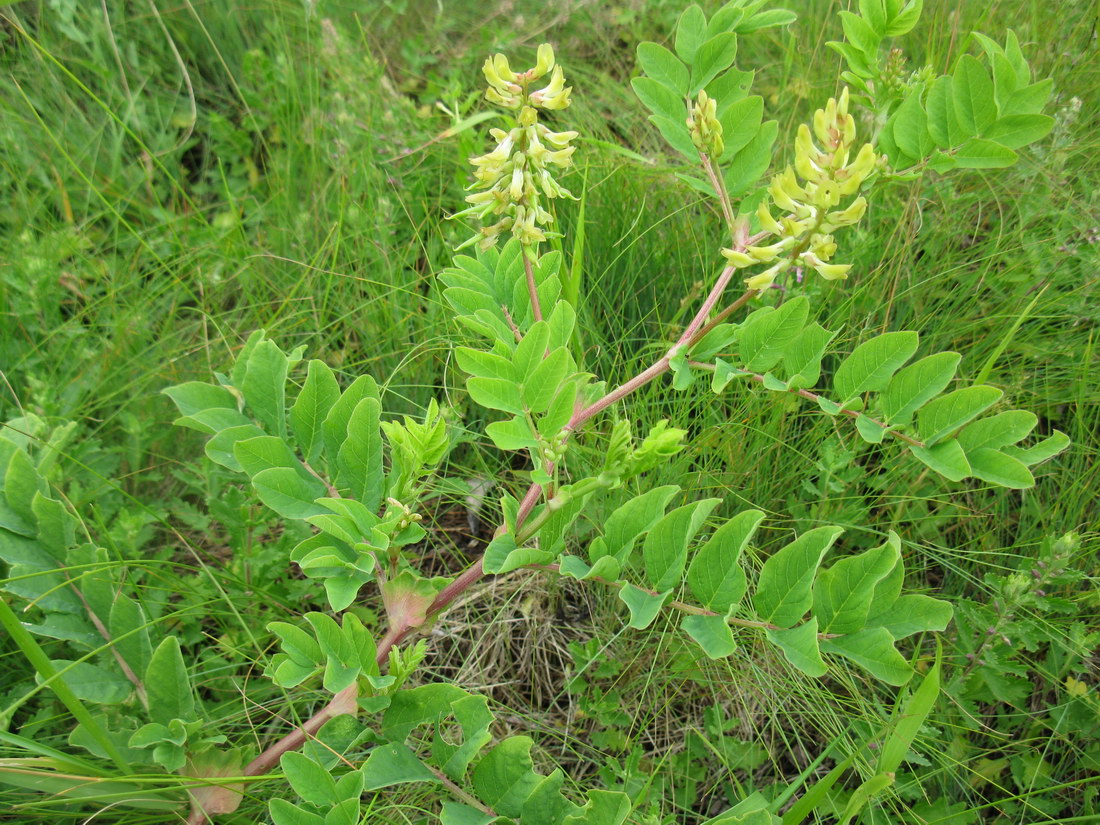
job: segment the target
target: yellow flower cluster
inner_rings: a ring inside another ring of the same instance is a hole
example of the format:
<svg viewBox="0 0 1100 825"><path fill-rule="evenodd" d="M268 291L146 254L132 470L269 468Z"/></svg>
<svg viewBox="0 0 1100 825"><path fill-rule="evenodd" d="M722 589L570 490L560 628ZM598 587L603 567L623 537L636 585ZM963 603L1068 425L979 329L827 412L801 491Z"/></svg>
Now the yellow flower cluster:
<svg viewBox="0 0 1100 825"><path fill-rule="evenodd" d="M828 280L844 279L852 265L828 263L837 249L832 234L836 229L857 223L866 212L866 199L860 195L840 209L842 199L855 194L876 166L877 160L872 144L863 144L853 160L849 161L856 137L854 118L848 113L849 95L846 87L838 100L830 98L824 110L816 110L813 120L813 136L807 124L800 125L796 139L794 168L788 167L772 179L769 188L770 201L785 214L777 221L771 214L767 200L762 202L757 212L762 229L776 239L772 244L747 247L744 251L723 248L722 253L733 267L742 268L770 262L770 268L745 280L748 289L761 290L768 288L782 272L796 265L811 267ZM815 135L823 148L814 143Z"/></svg>
<svg viewBox="0 0 1100 825"><path fill-rule="evenodd" d="M689 116L686 122L694 146L701 152L716 160L721 155L724 149L724 143L722 137L722 126L716 115L717 102L714 98L710 98L705 91L700 90L696 101L691 107Z"/></svg>
<svg viewBox="0 0 1100 825"><path fill-rule="evenodd" d="M468 189L476 191L465 199L470 206L452 217L472 216L484 221L493 217L500 217L494 223L485 226L460 248L476 243L487 249L495 244L500 234L510 231L525 245L537 244L549 237L544 227L553 221L553 215L542 206L542 198L573 198L572 194L555 180L552 169L569 167L575 147L569 144L578 135L576 131L553 132L538 121L538 110L560 110L569 106L571 87L566 87L563 70L556 64L552 47L543 43L538 49L536 66L520 74L511 70L507 58L500 53L486 60L482 71L489 83L486 99L516 113L517 126L509 130L493 129L489 131L498 144L490 153L470 159L475 169L475 181ZM549 73L549 80L545 85L532 90L533 85Z"/></svg>

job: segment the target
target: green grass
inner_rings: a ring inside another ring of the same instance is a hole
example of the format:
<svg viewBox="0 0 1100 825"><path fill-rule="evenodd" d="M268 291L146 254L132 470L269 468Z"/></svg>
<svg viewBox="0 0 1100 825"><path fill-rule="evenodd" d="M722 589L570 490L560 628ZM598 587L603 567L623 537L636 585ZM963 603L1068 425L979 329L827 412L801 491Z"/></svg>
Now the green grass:
<svg viewBox="0 0 1100 825"><path fill-rule="evenodd" d="M638 40L667 38L680 4L578 4L569 12L525 10L521 23L500 6L321 3L212 1L159 6L24 2L0 9L0 238L0 422L31 412L52 423L78 422L67 448L67 494L90 532L118 564L142 569L147 597L169 604L162 621L182 638L219 731L247 746L273 737L313 709L309 690L281 697L261 675L272 642L263 625L314 607L319 591L287 568L293 537L268 530L257 506L202 460L200 439L174 427L163 387L226 369L249 332L262 326L286 348L301 344L348 377L369 371L388 387L397 411L414 411L441 394L477 429L448 350L456 338L434 281L465 229L443 219L461 203L469 156L485 146L476 129L431 142L453 121L433 105L438 99L464 117L478 110L479 63L490 49L522 54L549 38L570 75L576 104L559 117L583 132L576 160L587 170L581 323L587 369L613 384L635 374L689 316L719 264L720 216L681 184L628 87ZM974 27L996 37L1014 27L1039 77L1054 77L1056 129L1008 172L965 172L877 191L866 220L839 240L838 260L855 263L849 282L805 287L845 346L885 329L919 329L922 353L951 349L964 354L962 377L980 375L1075 441L1071 450L1041 468L1036 488L1020 493L948 485L891 449L870 449L847 428L803 405L754 393L678 394L658 382L624 404L638 431L665 417L690 428L693 446L650 477L726 498L724 515L749 506L768 512L761 547L821 522L850 526L852 547L868 546L891 528L903 536L910 585L956 601L1005 602L996 574L1030 568L1044 537L1083 532L1072 565L1097 575L1100 474L1098 103L1093 10L1079 1L1059 9L1015 0L988 4L932 4L905 44L913 60L942 70ZM851 672L810 681L749 639L731 660L700 663L673 632L624 633L614 593L525 573L511 576L443 619L428 674L488 690L512 732L535 732L546 761L557 760L578 783L622 782L641 793L646 811L669 822L701 822L732 794L789 783L833 741L837 759L856 751L862 764L894 697ZM920 756L866 822L1070 822L1097 812L1096 674L1088 656L1097 610L1093 577L1076 585L1073 610L1044 615L1025 603L1001 611L1024 655L1027 696L1016 703L992 700L975 687L965 627L955 624L943 637L947 693L932 715ZM841 34L833 3L807 0L794 27L742 39L738 65L757 70L756 87L779 126L781 158L796 127L834 91L839 58L823 44ZM14 642L0 640L0 703L10 732L64 750L70 723L42 692ZM619 665L570 688L571 647L592 639ZM500 457L467 445L453 461L463 478L509 471ZM14 822L81 821L88 812L56 800L12 814ZM399 797L373 821L420 821L415 798ZM703 713L717 706L739 745L724 751ZM163 820L114 808L96 820L133 824ZM250 797L235 821L256 821L263 809ZM577 207L558 209L567 232L575 231ZM0 806L28 798L0 785ZM253 789L258 799L282 791L275 780ZM455 569L466 551L459 546L439 561ZM760 755L740 765L730 755L753 746ZM1076 698L1066 678L1083 681L1091 693ZM27 755L5 739L2 755Z"/></svg>

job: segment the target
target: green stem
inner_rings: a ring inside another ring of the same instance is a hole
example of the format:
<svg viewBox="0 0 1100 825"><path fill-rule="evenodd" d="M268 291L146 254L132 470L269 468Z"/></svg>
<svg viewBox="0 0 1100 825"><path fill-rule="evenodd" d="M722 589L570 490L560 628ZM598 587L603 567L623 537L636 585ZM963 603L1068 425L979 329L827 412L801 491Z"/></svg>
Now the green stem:
<svg viewBox="0 0 1100 825"><path fill-rule="evenodd" d="M76 719L102 748L122 773L130 776L133 770L117 747L53 666L50 659L22 624L5 599L0 598L0 626L4 627L41 678L44 686L48 686Z"/></svg>

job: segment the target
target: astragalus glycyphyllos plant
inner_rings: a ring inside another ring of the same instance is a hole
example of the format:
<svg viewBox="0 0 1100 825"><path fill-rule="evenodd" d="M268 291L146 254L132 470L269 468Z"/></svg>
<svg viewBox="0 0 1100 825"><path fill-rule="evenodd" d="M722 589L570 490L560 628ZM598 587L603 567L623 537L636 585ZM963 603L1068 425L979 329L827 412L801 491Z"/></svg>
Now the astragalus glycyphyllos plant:
<svg viewBox="0 0 1100 825"><path fill-rule="evenodd" d="M565 116L571 91L549 45L539 47L535 68L516 73L502 54L485 61L486 97L511 123L492 132L497 147L474 160L474 182L462 217L482 224L439 282L466 341L453 350L470 402L492 412L484 433L499 450L527 454L523 487L499 479L499 524L483 555L466 569L430 576L423 567L425 503L459 488L441 469L458 439L456 416L433 400L420 417L387 415L388 395L369 374L343 384L326 363L283 350L261 330L250 337L227 373L165 389L181 413L176 423L207 435L206 457L243 477L283 531L301 538L287 560L324 586L328 607L268 625L279 646L264 674L288 692L317 680L330 701L275 742L231 742L205 717L178 641L154 622L166 606L146 604L125 570L99 548L48 482L52 442L1 436L3 556L12 568L6 591L31 604L39 620L25 623L2 601L0 621L78 722L70 741L102 762L53 751L1 769L5 780L97 802L175 810L180 787L189 792L191 824L233 813L255 779L279 769L300 799L269 801L275 825L355 825L383 787L410 786L446 825L522 822L526 825L619 825L630 820L633 799L622 791L575 788L560 771L537 773L526 735L496 739L487 698L446 682L406 686L431 646L417 636L483 577L529 568L616 590L629 628L646 629L663 610L678 612L681 630L707 658L742 657L743 639L762 638L811 678L852 666L891 686L908 684L918 658L930 666L888 720L875 759L863 761L844 823L887 789L939 693L939 663L919 640L948 627L953 606L928 594L906 592L900 536L888 531L877 547L853 553L840 526L818 526L774 548L757 570L744 556L766 514L756 508L735 512L678 484L652 486L646 475L689 443L691 421L662 422L638 434L620 401L668 373L674 389L771 393L804 398L872 444L891 442L946 479L1022 489L1035 483L1029 468L1068 446L1061 432L1021 447L1038 422L1031 412L998 408L1000 389L956 380L961 354L921 352L917 331L887 331L840 355L799 283L811 270L829 281L852 277L849 264L835 262L845 228L861 220L876 185L954 168L1005 166L1051 124L1039 111L1045 98L1011 36L1004 48L980 38L988 64L964 54L951 75L898 74L896 62L880 60L881 43L912 28L920 3L869 0L844 18L849 81L793 138L794 162L766 180L778 131L750 89L753 74L733 68L739 34L790 22L792 13L736 0L709 17L693 5L679 18L674 52L656 43L641 43L635 90L661 133L694 171L680 177L716 202L729 235L714 239L713 258L724 262L700 307L659 358L613 389L587 371L575 344L576 308L563 296L564 254L544 248L554 236L553 202L570 196L558 179L571 164L575 131L551 131L542 118ZM855 761L849 759L810 789L795 782L774 797L755 792L709 822L800 823ZM573 527L584 511L610 511L593 539L582 542ZM34 634L68 640L73 659L49 659ZM387 626L371 629L350 606L373 598ZM178 773L183 783L152 787L140 775Z"/></svg>

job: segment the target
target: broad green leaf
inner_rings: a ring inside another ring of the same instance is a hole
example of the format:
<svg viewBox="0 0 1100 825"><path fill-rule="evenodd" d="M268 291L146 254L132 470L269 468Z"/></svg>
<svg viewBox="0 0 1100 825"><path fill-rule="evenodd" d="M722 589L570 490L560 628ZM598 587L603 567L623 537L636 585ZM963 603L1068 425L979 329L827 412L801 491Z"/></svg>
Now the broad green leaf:
<svg viewBox="0 0 1100 825"><path fill-rule="evenodd" d="M341 799L337 792L336 783L330 773L323 766L301 753L290 751L280 757L280 767L294 790L305 801L317 806L326 807L339 803Z"/></svg>
<svg viewBox="0 0 1100 825"><path fill-rule="evenodd" d="M919 342L918 333L910 331L900 331L882 334L859 345L838 367L834 376L834 386L840 401L844 403L867 392L877 391L885 388L894 374L915 352Z"/></svg>
<svg viewBox="0 0 1100 825"><path fill-rule="evenodd" d="M719 160L724 163L747 146L761 132L763 112L763 98L755 95L738 100L727 107L718 118L722 126L722 136L724 150Z"/></svg>
<svg viewBox="0 0 1100 825"><path fill-rule="evenodd" d="M524 403L533 413L542 413L547 410L572 366L568 350L563 347L552 351L529 373L523 384L522 397Z"/></svg>
<svg viewBox="0 0 1100 825"><path fill-rule="evenodd" d="M513 366L517 377L521 383L527 379L543 360L547 353L550 330L548 324L544 321L534 323L524 335L513 355Z"/></svg>
<svg viewBox="0 0 1100 825"><path fill-rule="evenodd" d="M768 629L766 633L768 639L780 648L789 662L796 668L810 676L816 678L826 674L826 667L820 655L817 618L812 616L807 622L787 629L776 630Z"/></svg>
<svg viewBox="0 0 1100 825"><path fill-rule="evenodd" d="M521 414L525 411L519 386L512 382L502 379L479 378L475 377L467 380L467 388L472 399L477 403L487 408L500 410L515 414Z"/></svg>
<svg viewBox="0 0 1100 825"><path fill-rule="evenodd" d="M512 361L500 355L467 347L458 347L455 352L457 364L464 371L474 377L479 377L501 379L509 381L517 381L516 371Z"/></svg>
<svg viewBox="0 0 1100 825"><path fill-rule="evenodd" d="M687 580L692 593L703 607L724 615L742 600L747 586L746 576L740 562L741 553L764 518L764 513L756 510L748 510L737 515L718 528L696 554L689 568Z"/></svg>
<svg viewBox="0 0 1100 825"><path fill-rule="evenodd" d="M495 538L486 549L483 558L483 568L487 573L502 574L532 564L546 564L552 562L557 555L551 551L528 547L517 547L514 538L511 534L505 533Z"/></svg>
<svg viewBox="0 0 1100 825"><path fill-rule="evenodd" d="M957 482L971 476L971 468L965 453L957 440L953 439L928 448L910 447L912 454L934 471L951 481Z"/></svg>
<svg viewBox="0 0 1100 825"><path fill-rule="evenodd" d="M582 810L563 796L560 791L565 779L564 772L558 767L549 776L541 777L539 783L525 801L521 811L521 821L554 823L554 825L563 822L566 817L578 813Z"/></svg>
<svg viewBox="0 0 1100 825"><path fill-rule="evenodd" d="M192 381L161 390L166 395L174 402L179 411L181 416L190 416L196 413L212 408L223 408L237 411L239 402L236 396L229 390L223 387L203 382Z"/></svg>
<svg viewBox="0 0 1100 825"><path fill-rule="evenodd" d="M1035 480L1028 468L1021 461L998 450L986 447L966 451L971 470L972 475L986 482L1013 489L1027 489L1035 485Z"/></svg>
<svg viewBox="0 0 1100 825"><path fill-rule="evenodd" d="M709 96L716 100L717 117L721 120L727 109L745 97L751 87L755 73L751 71L742 71L734 68L720 74L708 84L706 90Z"/></svg>
<svg viewBox="0 0 1100 825"><path fill-rule="evenodd" d="M249 356L240 388L248 406L269 432L283 437L286 433L286 417L285 388L289 362L287 357L272 340L265 339L256 344Z"/></svg>
<svg viewBox="0 0 1100 825"><path fill-rule="evenodd" d="M312 463L318 459L324 442L322 428L327 415L340 397L339 385L332 371L324 362L314 359L309 362L307 370L307 378L292 407L289 415L291 428L300 450L306 461Z"/></svg>
<svg viewBox="0 0 1100 825"><path fill-rule="evenodd" d="M683 629L700 647L708 658L717 659L727 657L735 651L737 646L732 632L724 616L718 615L688 615L683 618L681 625Z"/></svg>
<svg viewBox="0 0 1100 825"><path fill-rule="evenodd" d="M1049 99L1053 89L1053 80L1048 78L1036 83L1019 88L1010 94L1008 102L1005 107L1005 115L1030 114L1039 114Z"/></svg>
<svg viewBox="0 0 1100 825"><path fill-rule="evenodd" d="M927 445L933 445L947 437L972 420L998 401L1003 395L1001 390L985 385L960 388L930 402L918 411L918 432L921 440Z"/></svg>
<svg viewBox="0 0 1100 825"><path fill-rule="evenodd" d="M879 404L888 423L895 426L907 425L915 412L942 391L951 381L961 359L959 354L951 352L941 352L923 358L896 373L880 397Z"/></svg>
<svg viewBox="0 0 1100 825"><path fill-rule="evenodd" d="M876 627L862 630L856 633L821 641L821 649L825 652L838 655L848 659L886 683L897 686L905 684L912 675L912 668L894 647L894 639L884 627Z"/></svg>
<svg viewBox="0 0 1100 825"><path fill-rule="evenodd" d="M246 416L236 410L225 408L210 408L172 421L174 425L196 430L205 434L212 435L228 428L252 424Z"/></svg>
<svg viewBox="0 0 1100 825"><path fill-rule="evenodd" d="M221 430L212 436L207 442L204 449L206 455L214 462L236 472L246 472L235 456L235 447L238 442L264 436L264 431L256 425L250 423Z"/></svg>
<svg viewBox="0 0 1100 825"><path fill-rule="evenodd" d="M877 769L878 773L895 773L900 767L940 694L940 664L938 653L936 662L922 679L920 684L904 702L899 700L894 716L893 726L881 749Z"/></svg>
<svg viewBox="0 0 1100 825"><path fill-rule="evenodd" d="M510 419L503 421L492 422L486 426L486 432L498 448L504 450L512 450L533 449L538 447L539 441L536 435L532 432L525 416L517 415Z"/></svg>
<svg viewBox="0 0 1100 825"><path fill-rule="evenodd" d="M973 138L963 143L953 157L958 167L979 169L988 168L1003 168L1013 165L1017 159L1017 154L1012 150L993 141L980 138Z"/></svg>
<svg viewBox="0 0 1100 825"><path fill-rule="evenodd" d="M1002 451L1007 455L1014 457L1026 465L1030 466L1046 460L1065 450L1070 445L1070 439L1062 432L1055 430L1049 437L1027 449L1006 446Z"/></svg>
<svg viewBox="0 0 1100 825"><path fill-rule="evenodd" d="M707 25L706 37L710 38L727 31L733 31L746 15L746 10L738 7L736 3L730 2L725 4L712 15Z"/></svg>
<svg viewBox="0 0 1100 825"><path fill-rule="evenodd" d="M636 94L643 104L654 114L672 121L676 119L685 117L687 110L684 98L653 78L641 76L632 79L631 84Z"/></svg>
<svg viewBox="0 0 1100 825"><path fill-rule="evenodd" d="M953 614L951 603L921 594L906 594L897 598L890 608L875 616L872 623L885 629L896 641L917 633L931 631L942 632L950 622Z"/></svg>
<svg viewBox="0 0 1100 825"><path fill-rule="evenodd" d="M699 46L691 66L689 95L694 96L715 77L733 64L737 51L737 36L729 32L716 35Z"/></svg>
<svg viewBox="0 0 1100 825"><path fill-rule="evenodd" d="M630 799L627 794L619 791L589 790L587 794L588 799L580 814L566 817L562 825L624 825L633 808Z"/></svg>
<svg viewBox="0 0 1100 825"><path fill-rule="evenodd" d="M33 509L33 503L36 495L48 496L49 488L45 480L38 473L34 464L25 450L17 449L11 453L3 480L3 491L8 505L17 516L32 526L36 521Z"/></svg>
<svg viewBox="0 0 1100 825"><path fill-rule="evenodd" d="M614 556L625 567L638 537L652 528L664 515L665 507L680 490L678 486L668 485L653 489L622 504L607 519L604 526L604 535L594 540L589 547L589 559L594 562L604 555Z"/></svg>
<svg viewBox="0 0 1100 825"><path fill-rule="evenodd" d="M566 426L571 419L575 408L578 391L578 383L575 379L562 385L544 415L539 420L537 424L539 433L548 438L555 436Z"/></svg>
<svg viewBox="0 0 1100 825"><path fill-rule="evenodd" d="M108 628L116 651L131 669L137 678L146 672L152 656L152 648L146 614L139 603L123 593L118 593L112 603L108 619Z"/></svg>
<svg viewBox="0 0 1100 825"><path fill-rule="evenodd" d="M75 662L63 659L53 659L50 664L58 674L57 679L62 679L75 696L82 701L108 705L122 704L131 694L134 686L121 673L86 662ZM36 674L36 680L40 685L43 681L41 676Z"/></svg>
<svg viewBox="0 0 1100 825"><path fill-rule="evenodd" d="M380 430L381 410L380 402L374 398L365 398L356 405L348 421L346 439L337 452L337 472L336 477L338 486L349 489L353 498L362 502L369 511L375 512L381 504L384 489L383 444Z"/></svg>
<svg viewBox="0 0 1100 825"><path fill-rule="evenodd" d="M318 480L308 480L295 470L288 468L272 468L259 472L252 480L253 486L262 502L277 513L287 518L302 519L325 513L325 508L315 503L317 499L326 495L325 486Z"/></svg>
<svg viewBox="0 0 1100 825"><path fill-rule="evenodd" d="M859 0L858 4L859 14L862 19L867 23L875 34L879 37L885 37L887 22L887 11L883 4L882 0Z"/></svg>
<svg viewBox="0 0 1100 825"><path fill-rule="evenodd" d="M40 491L36 491L32 500L31 508L34 521L37 525L37 541L55 560L65 561L69 549L75 542L76 520L60 501L49 497Z"/></svg>
<svg viewBox="0 0 1100 825"><path fill-rule="evenodd" d="M783 365L786 372L788 386L793 389L800 389L815 386L820 376L822 358L826 348L836 334L823 329L816 321L805 326L793 342L786 347L783 357Z"/></svg>
<svg viewBox="0 0 1100 825"><path fill-rule="evenodd" d="M688 92L690 75L686 66L668 49L656 43L650 42L642 42L637 48L637 57L642 70L650 77L679 95L686 96Z"/></svg>
<svg viewBox="0 0 1100 825"><path fill-rule="evenodd" d="M770 168L772 157L772 147L778 133L778 121L771 120L762 124L751 141L731 158L722 161L725 168L724 180L728 194L732 197L740 196L756 185L760 178Z"/></svg>
<svg viewBox="0 0 1100 825"><path fill-rule="evenodd" d="M783 628L791 628L809 609L812 603L811 587L822 558L843 531L840 527L823 527L810 530L772 555L762 567L753 604L756 611L763 620Z"/></svg>
<svg viewBox="0 0 1100 825"><path fill-rule="evenodd" d="M234 457L241 468L250 478L265 470L277 467L290 469L305 476L304 469L291 449L282 438L266 435L237 441L233 447Z"/></svg>
<svg viewBox="0 0 1100 825"><path fill-rule="evenodd" d="M693 163L699 162L699 152L692 142L689 132L683 120L673 120L660 116L650 116L649 120L655 125L669 144Z"/></svg>
<svg viewBox="0 0 1100 825"><path fill-rule="evenodd" d="M433 736L432 759L454 782L463 782L470 763L492 739L489 727L494 718L488 707L487 697L470 695L453 702L451 706L454 717L462 732L461 742L455 741L453 730L448 731L447 740L443 736L444 725L439 725Z"/></svg>
<svg viewBox="0 0 1100 825"><path fill-rule="evenodd" d="M909 156L918 160L925 158L935 150L935 143L927 127L927 116L921 104L920 91L916 90L906 97L891 119L893 123L892 135L897 146Z"/></svg>
<svg viewBox="0 0 1100 825"><path fill-rule="evenodd" d="M871 598L877 584L892 571L900 557L900 539L892 532L884 544L860 554L843 558L819 574L813 586L813 613L818 620L821 632L835 634L850 633L864 627L872 605Z"/></svg>
<svg viewBox="0 0 1100 825"><path fill-rule="evenodd" d="M361 375L345 390L331 408L322 425L322 433L325 453L331 474L336 475L338 451L347 438L350 418L359 403L366 398L379 399L378 387L374 379L368 375Z"/></svg>
<svg viewBox="0 0 1100 825"><path fill-rule="evenodd" d="M675 38L675 52L687 64L692 64L699 48L707 39L707 23L705 14L698 5L692 4L682 13L677 24Z"/></svg>
<svg viewBox="0 0 1100 825"><path fill-rule="evenodd" d="M864 440L870 443L878 444L882 442L885 435L889 430L889 426L884 426L864 415L860 414L855 419L855 423L857 431Z"/></svg>
<svg viewBox="0 0 1100 825"><path fill-rule="evenodd" d="M952 146L950 123L952 119L951 100L953 96L952 81L950 76L941 76L935 80L929 90L925 103L925 107L927 114L927 127L937 146L944 149Z"/></svg>
<svg viewBox="0 0 1100 825"><path fill-rule="evenodd" d="M628 625L632 628L640 630L647 628L656 617L662 607L672 595L672 590L654 594L637 587L627 582L618 592L618 597L628 606L630 613L630 618Z"/></svg>
<svg viewBox="0 0 1100 825"><path fill-rule="evenodd" d="M1019 442L1031 432L1038 422L1037 416L1030 411L1018 410L1009 410L975 421L965 428L958 436L959 443L968 452L982 448L998 449Z"/></svg>
<svg viewBox="0 0 1100 825"><path fill-rule="evenodd" d="M1053 127L1054 119L1050 116L1038 114L1021 114L1017 115L1008 115L999 119L983 132L982 137L995 142L1010 149L1017 149L1039 140L1047 135Z"/></svg>
<svg viewBox="0 0 1100 825"><path fill-rule="evenodd" d="M270 799L268 804L269 812L274 825L325 825L325 820L320 816L282 799Z"/></svg>
<svg viewBox="0 0 1100 825"><path fill-rule="evenodd" d="M382 736L391 741L404 741L416 727L427 724L432 724L450 712L452 704L472 695L452 684L441 682L398 691L386 711L382 721Z"/></svg>
<svg viewBox="0 0 1100 825"><path fill-rule="evenodd" d="M851 12L845 11L839 11L846 40L869 58L873 58L876 54L882 38L863 18Z"/></svg>
<svg viewBox="0 0 1100 825"><path fill-rule="evenodd" d="M885 33L887 37L899 37L911 31L919 19L922 10L923 0L910 0L901 10L889 20Z"/></svg>
<svg viewBox="0 0 1100 825"><path fill-rule="evenodd" d="M533 763L530 752L534 740L526 736L514 736L504 740L483 757L471 773L471 783L477 797L497 813L507 816L520 816L523 804L543 779L533 771Z"/></svg>
<svg viewBox="0 0 1100 825"><path fill-rule="evenodd" d="M364 790L371 791L396 784L412 782L428 782L437 783L441 781L406 745L396 742L389 742L372 749L367 759L360 769L364 778Z"/></svg>
<svg viewBox="0 0 1100 825"><path fill-rule="evenodd" d="M763 372L775 366L782 358L786 349L796 338L804 326L808 312L808 300L803 296L798 296L776 309L762 308L749 315L742 327L739 352L744 368L753 372Z"/></svg>
<svg viewBox="0 0 1100 825"><path fill-rule="evenodd" d="M995 120L997 115L993 83L988 73L977 58L964 54L960 59L952 76L952 107L963 137L973 137L979 135Z"/></svg>
<svg viewBox="0 0 1100 825"><path fill-rule="evenodd" d="M643 560L647 578L653 588L658 591L674 590L681 582L687 556L688 546L720 499L704 499L677 508L664 517L649 531L643 546Z"/></svg>
<svg viewBox="0 0 1100 825"><path fill-rule="evenodd" d="M174 636L169 636L162 640L153 653L143 679L149 705L149 715L152 721L166 725L174 719L189 721L195 718L195 709L189 676L182 655L178 639Z"/></svg>
<svg viewBox="0 0 1100 825"><path fill-rule="evenodd" d="M475 808L446 800L442 804L442 809L440 815L440 825L487 825L500 820L492 814L486 814Z"/></svg>

